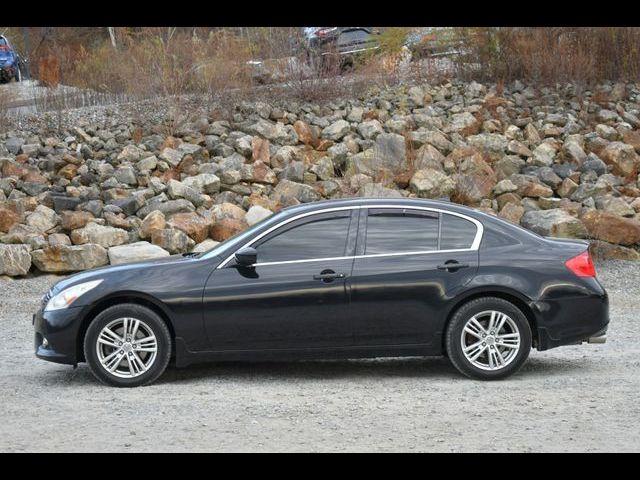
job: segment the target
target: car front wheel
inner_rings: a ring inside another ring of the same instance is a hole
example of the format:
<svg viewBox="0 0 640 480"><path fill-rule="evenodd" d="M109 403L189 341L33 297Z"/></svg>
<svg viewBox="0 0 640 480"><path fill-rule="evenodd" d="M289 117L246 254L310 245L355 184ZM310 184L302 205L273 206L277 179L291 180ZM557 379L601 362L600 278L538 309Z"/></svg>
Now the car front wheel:
<svg viewBox="0 0 640 480"><path fill-rule="evenodd" d="M93 374L103 383L118 387L134 387L151 383L163 373L169 362L171 354L171 335L164 321L152 310L136 304L121 304L106 309L96 316L87 330L84 341L84 350L85 358Z"/></svg>
<svg viewBox="0 0 640 480"><path fill-rule="evenodd" d="M446 349L449 357L455 367L462 373L472 378L487 380L501 379L513 374L523 365L529 354L532 343L531 329L525 316L519 308L504 299L492 297L473 299L461 307L455 312L448 326L446 336Z"/></svg>

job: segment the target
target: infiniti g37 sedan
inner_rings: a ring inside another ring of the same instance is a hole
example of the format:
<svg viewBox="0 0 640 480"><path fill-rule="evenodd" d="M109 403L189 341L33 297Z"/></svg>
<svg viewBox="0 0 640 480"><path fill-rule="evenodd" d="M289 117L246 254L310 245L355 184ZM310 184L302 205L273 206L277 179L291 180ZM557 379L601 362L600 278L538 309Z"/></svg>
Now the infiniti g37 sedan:
<svg viewBox="0 0 640 480"><path fill-rule="evenodd" d="M34 315L36 357L64 364L86 362L99 381L122 388L147 384L159 378L171 360L178 367L201 361L387 357L446 355L461 373L482 380L502 379L522 367L532 347L541 350L582 342L603 343L609 321L607 293L597 279L587 242L543 237L493 216L453 203L412 199L365 199L359 198L310 203L286 208L205 253L177 255L160 259L101 268L73 275L57 283L43 298L41 309Z"/></svg>

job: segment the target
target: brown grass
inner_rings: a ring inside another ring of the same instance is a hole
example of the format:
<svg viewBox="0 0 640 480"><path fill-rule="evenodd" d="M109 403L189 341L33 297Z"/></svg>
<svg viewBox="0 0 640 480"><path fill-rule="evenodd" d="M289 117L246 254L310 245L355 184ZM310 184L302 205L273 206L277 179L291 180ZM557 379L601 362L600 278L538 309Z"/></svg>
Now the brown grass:
<svg viewBox="0 0 640 480"><path fill-rule="evenodd" d="M547 84L557 82L578 82L591 83L608 80L636 80L640 74L640 28L630 27L543 27L516 28L512 27L488 28L477 28L457 27L456 32L470 51L458 59L458 66L466 75L494 81L511 81L517 79ZM474 70L464 69L466 62L474 63L478 68Z"/></svg>

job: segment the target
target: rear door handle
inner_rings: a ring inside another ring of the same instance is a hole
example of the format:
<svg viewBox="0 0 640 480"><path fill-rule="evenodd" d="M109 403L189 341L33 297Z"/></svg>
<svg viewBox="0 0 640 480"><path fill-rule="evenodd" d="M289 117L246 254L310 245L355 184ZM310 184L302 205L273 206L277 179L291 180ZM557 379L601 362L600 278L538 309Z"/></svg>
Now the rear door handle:
<svg viewBox="0 0 640 480"><path fill-rule="evenodd" d="M468 268L469 264L465 263L452 262L443 264L437 266L437 269L442 270L446 270L448 271L455 270L463 268Z"/></svg>
<svg viewBox="0 0 640 480"><path fill-rule="evenodd" d="M324 271L319 274L313 276L314 280L321 280L327 282L340 278L345 278L345 274L343 273L338 273L331 271Z"/></svg>

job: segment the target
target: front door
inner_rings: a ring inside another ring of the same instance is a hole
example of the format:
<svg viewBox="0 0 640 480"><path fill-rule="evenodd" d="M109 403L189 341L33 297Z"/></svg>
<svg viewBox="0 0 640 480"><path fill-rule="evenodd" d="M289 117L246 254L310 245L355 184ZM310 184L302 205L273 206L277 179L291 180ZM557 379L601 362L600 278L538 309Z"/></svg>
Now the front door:
<svg viewBox="0 0 640 480"><path fill-rule="evenodd" d="M212 350L293 349L348 346L353 344L353 332L349 319L349 294L348 287L352 269L358 218L358 209L343 209L335 211L309 215L288 222L251 244L257 251L257 263L251 267L243 267L231 262L211 275L204 292L204 315L206 330Z"/></svg>

